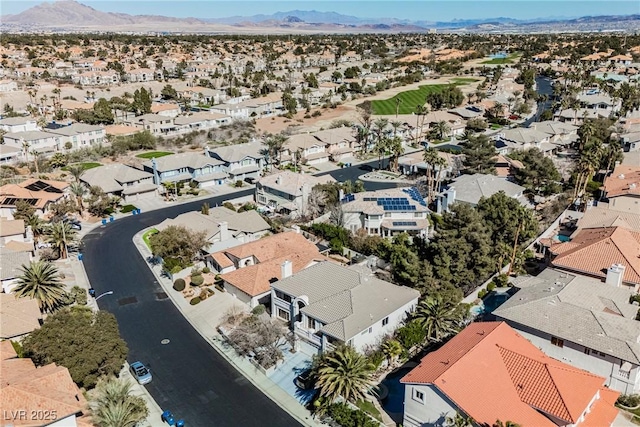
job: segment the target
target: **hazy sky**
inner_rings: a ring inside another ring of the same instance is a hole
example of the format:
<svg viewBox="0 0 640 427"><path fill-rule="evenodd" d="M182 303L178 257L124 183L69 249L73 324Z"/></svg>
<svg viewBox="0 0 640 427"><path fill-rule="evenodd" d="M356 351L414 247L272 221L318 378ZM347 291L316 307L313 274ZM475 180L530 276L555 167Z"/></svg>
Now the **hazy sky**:
<svg viewBox="0 0 640 427"><path fill-rule="evenodd" d="M458 19L507 17L521 19L552 17L577 17L591 15L615 15L640 14L640 0L540 0L536 1L522 0L501 1L489 0L462 1L454 0L407 0L403 1L375 0L326 1L320 0L280 1L256 0L233 0L229 1L213 0L140 0L132 1L110 0L84 0L81 2L102 11L136 14L153 14L180 17L215 18L239 15L269 14L280 11L287 11L295 9L305 10L331 11L363 18L374 18L389 17L414 20L435 20L446 21ZM0 8L2 14L16 14L41 2L28 0L2 0Z"/></svg>

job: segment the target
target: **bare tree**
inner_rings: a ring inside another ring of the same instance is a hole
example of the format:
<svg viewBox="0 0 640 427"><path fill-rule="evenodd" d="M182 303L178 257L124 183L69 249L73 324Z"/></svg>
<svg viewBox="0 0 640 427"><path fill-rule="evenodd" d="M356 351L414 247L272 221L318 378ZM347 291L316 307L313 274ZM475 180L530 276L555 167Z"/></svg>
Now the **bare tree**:
<svg viewBox="0 0 640 427"><path fill-rule="evenodd" d="M237 352L244 356L251 355L263 368L267 369L275 364L284 357L282 351L288 342L293 346L293 337L291 332L279 321L268 318L265 319L255 315L246 318L229 334L229 338Z"/></svg>

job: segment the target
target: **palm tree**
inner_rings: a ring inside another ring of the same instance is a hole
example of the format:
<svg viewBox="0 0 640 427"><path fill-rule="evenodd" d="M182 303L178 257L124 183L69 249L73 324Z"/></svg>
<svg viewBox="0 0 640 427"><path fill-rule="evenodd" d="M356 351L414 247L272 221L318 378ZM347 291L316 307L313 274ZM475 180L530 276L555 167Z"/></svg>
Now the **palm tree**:
<svg viewBox="0 0 640 427"><path fill-rule="evenodd" d="M423 123L421 123L421 117L425 117L428 112L428 108L423 105L417 105L415 110L416 118L416 144L418 143L422 128Z"/></svg>
<svg viewBox="0 0 640 427"><path fill-rule="evenodd" d="M434 130L437 134L438 135L438 139L442 140L451 130L450 126L448 125L446 121L438 121L434 126Z"/></svg>
<svg viewBox="0 0 640 427"><path fill-rule="evenodd" d="M79 209L79 211L81 214L84 208L83 203L83 197L86 193L87 190L86 190L85 186L78 182L73 182L70 186L70 191L76 198Z"/></svg>
<svg viewBox="0 0 640 427"><path fill-rule="evenodd" d="M446 161L441 157L436 149L432 147L426 147L423 153L423 159L427 166L427 172L426 170L428 190L427 191L427 197L429 202L433 201L438 190L442 175L442 171L446 165Z"/></svg>
<svg viewBox="0 0 640 427"><path fill-rule="evenodd" d="M80 178L84 171L84 167L80 164L77 164L73 165L68 165L67 170L77 183L81 182L80 181Z"/></svg>
<svg viewBox="0 0 640 427"><path fill-rule="evenodd" d="M402 140L399 136L395 136L388 140L387 148L392 154L392 158L391 169L395 172L398 170L399 158L404 152L404 148L402 144Z"/></svg>
<svg viewBox="0 0 640 427"><path fill-rule="evenodd" d="M274 159L278 158L278 163L281 163L281 153L288 139L287 135L281 134L277 134L273 135L268 135L265 140L265 144L270 153L271 163Z"/></svg>
<svg viewBox="0 0 640 427"><path fill-rule="evenodd" d="M402 345L396 340L391 339L384 342L382 346L382 351L387 358L389 365L393 364L402 353L403 351Z"/></svg>
<svg viewBox="0 0 640 427"><path fill-rule="evenodd" d="M367 358L357 352L351 346L343 346L338 348L334 351L326 354L321 357L315 370L316 384L316 388L320 390L320 395L331 403L341 396L344 400L353 402L365 398L366 392L372 384L372 375L374 368Z"/></svg>
<svg viewBox="0 0 640 427"><path fill-rule="evenodd" d="M91 414L92 421L101 427L133 427L148 417L148 409L144 400L140 397L131 394L131 385L128 381L124 381L114 377L100 380L94 392L94 396L89 402L89 407Z"/></svg>
<svg viewBox="0 0 640 427"><path fill-rule="evenodd" d="M414 316L415 320L425 329L427 339L432 342L440 342L445 338L457 332L460 324L463 319L458 304L449 299L445 299L440 295L428 297L419 303Z"/></svg>
<svg viewBox="0 0 640 427"><path fill-rule="evenodd" d="M45 261L32 261L29 266L21 265L22 275L18 276L18 281L14 291L17 297L28 297L37 300L41 311L44 312L52 312L62 305L65 298L65 286L60 277L58 270L52 263Z"/></svg>
<svg viewBox="0 0 640 427"><path fill-rule="evenodd" d="M514 269L514 264L516 257L518 246L518 241L520 233L525 223L527 216L526 208L522 205L518 205L516 209L516 218L518 222L514 239L512 252L509 266L507 276L511 275L511 274Z"/></svg>
<svg viewBox="0 0 640 427"><path fill-rule="evenodd" d="M579 134L580 134L578 150L581 153L584 147L589 145L589 138L595 134L596 128L594 123L590 120L585 120L579 129Z"/></svg>
<svg viewBox="0 0 640 427"><path fill-rule="evenodd" d="M76 232L71 228L70 224L61 221L57 222L51 223L46 232L48 238L47 240L63 259L67 257L67 251L68 245L74 241Z"/></svg>
<svg viewBox="0 0 640 427"><path fill-rule="evenodd" d="M402 100L398 95L395 100L396 105L395 114L396 118L398 117L400 104L404 101Z"/></svg>
<svg viewBox="0 0 640 427"><path fill-rule="evenodd" d="M25 225L30 227L33 234L35 240L38 241L39 237L44 234L45 229L44 224L41 218L34 214L25 218Z"/></svg>
<svg viewBox="0 0 640 427"><path fill-rule="evenodd" d="M390 124L393 129L393 136L395 137L397 134L397 129L401 127L403 123L399 121L391 121Z"/></svg>

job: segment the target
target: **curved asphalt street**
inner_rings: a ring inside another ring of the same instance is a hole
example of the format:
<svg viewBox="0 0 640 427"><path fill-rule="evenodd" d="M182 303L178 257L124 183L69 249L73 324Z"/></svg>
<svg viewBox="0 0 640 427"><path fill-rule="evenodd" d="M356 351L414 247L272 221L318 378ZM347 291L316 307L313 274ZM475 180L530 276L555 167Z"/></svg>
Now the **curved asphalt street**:
<svg viewBox="0 0 640 427"><path fill-rule="evenodd" d="M146 387L163 410L171 410L177 418L183 418L187 426L274 426L293 426L299 423L260 391L222 357L187 321L164 292L131 240L138 231L185 212L199 209L204 201L214 206L229 199L253 194L253 189L169 207L119 219L105 227L98 227L83 238L84 265L90 282L98 295L109 290L115 293L99 300L100 309L109 311L116 316L121 334L129 346L128 362L139 360L150 365L154 379ZM364 172L356 166L330 172L338 180L354 179ZM396 186L390 183L364 183L368 189ZM171 340L168 345L160 344L163 339Z"/></svg>

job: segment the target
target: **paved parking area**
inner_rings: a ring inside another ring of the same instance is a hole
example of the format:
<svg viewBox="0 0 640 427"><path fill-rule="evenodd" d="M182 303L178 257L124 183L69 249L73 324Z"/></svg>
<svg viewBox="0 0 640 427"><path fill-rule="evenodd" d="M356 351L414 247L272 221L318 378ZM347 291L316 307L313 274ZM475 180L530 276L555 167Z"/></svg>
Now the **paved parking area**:
<svg viewBox="0 0 640 427"><path fill-rule="evenodd" d="M294 382L295 378L305 370L311 366L312 356L318 354L318 350L306 342L298 340L298 351L291 353L288 349L284 351L284 363L277 368L269 377L274 383L299 401L301 404L306 405L310 402L314 392L313 390L302 390L297 387Z"/></svg>

